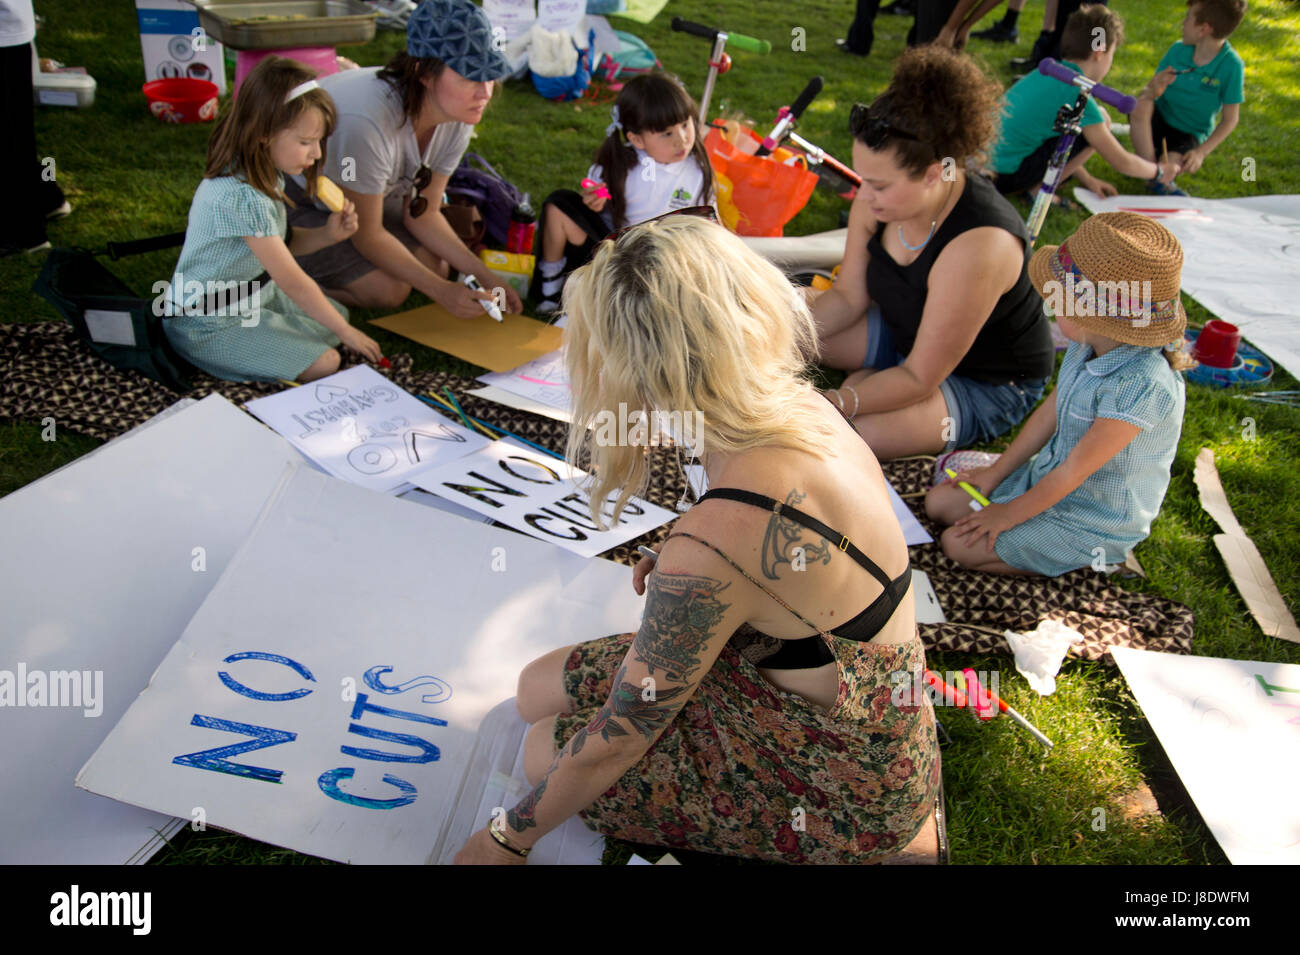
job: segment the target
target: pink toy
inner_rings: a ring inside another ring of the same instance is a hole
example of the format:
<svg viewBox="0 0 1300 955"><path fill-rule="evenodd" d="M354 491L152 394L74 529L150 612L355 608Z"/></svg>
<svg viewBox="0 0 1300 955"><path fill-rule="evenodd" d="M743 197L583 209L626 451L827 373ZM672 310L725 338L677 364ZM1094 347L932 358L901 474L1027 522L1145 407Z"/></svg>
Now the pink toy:
<svg viewBox="0 0 1300 955"><path fill-rule="evenodd" d="M599 186L598 190L595 194L597 198L612 199L612 196L606 186L590 178L584 178L581 182L581 186L585 191Z"/></svg>

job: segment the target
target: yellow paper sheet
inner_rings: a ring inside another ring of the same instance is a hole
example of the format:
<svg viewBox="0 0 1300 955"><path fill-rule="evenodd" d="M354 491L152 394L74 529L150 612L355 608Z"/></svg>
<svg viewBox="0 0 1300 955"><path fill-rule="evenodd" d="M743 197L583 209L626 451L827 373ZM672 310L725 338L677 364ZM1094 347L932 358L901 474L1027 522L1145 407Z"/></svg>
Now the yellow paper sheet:
<svg viewBox="0 0 1300 955"><path fill-rule="evenodd" d="M562 330L522 315L506 314L500 324L485 313L470 319L458 319L437 303L374 320L371 324L493 371L504 372L557 349L561 344Z"/></svg>

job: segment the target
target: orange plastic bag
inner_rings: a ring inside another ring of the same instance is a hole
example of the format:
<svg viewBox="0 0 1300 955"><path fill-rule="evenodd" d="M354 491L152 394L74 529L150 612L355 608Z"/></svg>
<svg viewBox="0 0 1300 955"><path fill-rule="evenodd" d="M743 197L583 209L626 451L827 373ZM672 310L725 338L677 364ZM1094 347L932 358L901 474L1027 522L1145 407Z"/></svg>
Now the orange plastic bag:
<svg viewBox="0 0 1300 955"><path fill-rule="evenodd" d="M717 209L726 227L739 235L780 237L783 233L783 228L807 203L818 181L817 175L798 165L784 165L781 159L792 154L782 149L770 157L758 157L745 152L730 143L715 127L706 136L705 145L716 180ZM762 140L752 130L744 129L745 133L758 143Z"/></svg>

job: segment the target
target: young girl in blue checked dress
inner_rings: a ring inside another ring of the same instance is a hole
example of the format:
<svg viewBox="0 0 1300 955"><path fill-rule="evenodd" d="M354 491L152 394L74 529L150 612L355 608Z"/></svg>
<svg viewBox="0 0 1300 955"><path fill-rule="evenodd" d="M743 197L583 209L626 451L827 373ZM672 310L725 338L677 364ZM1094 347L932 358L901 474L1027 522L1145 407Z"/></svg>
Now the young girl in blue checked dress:
<svg viewBox="0 0 1300 955"><path fill-rule="evenodd" d="M1034 412L1003 455L989 467L972 469L933 488L926 497L927 514L950 527L941 536L945 554L967 567L993 573L1057 575L1090 565L1098 569L1123 563L1129 550L1147 537L1168 488L1184 412L1184 385L1180 371L1191 363L1179 353L1186 321L1178 293L1183 254L1175 237L1157 222L1135 213L1117 212L1093 215L1064 243L1036 250L1028 272L1070 342L1053 392ZM958 480L969 482L984 493L992 504L974 512Z"/></svg>
<svg viewBox="0 0 1300 955"><path fill-rule="evenodd" d="M340 342L376 362L382 357L378 343L349 324L343 307L329 299L295 262L294 257L344 240L357 229L357 217L350 201L320 229L298 229L286 240L285 174L305 174L314 195L325 140L336 122L333 101L313 80L314 72L291 60L272 56L261 61L247 76L228 114L219 122L209 142L206 172L192 202L184 245L167 296L164 327L173 346L195 366L219 378L231 380L313 380L335 372L340 364Z"/></svg>

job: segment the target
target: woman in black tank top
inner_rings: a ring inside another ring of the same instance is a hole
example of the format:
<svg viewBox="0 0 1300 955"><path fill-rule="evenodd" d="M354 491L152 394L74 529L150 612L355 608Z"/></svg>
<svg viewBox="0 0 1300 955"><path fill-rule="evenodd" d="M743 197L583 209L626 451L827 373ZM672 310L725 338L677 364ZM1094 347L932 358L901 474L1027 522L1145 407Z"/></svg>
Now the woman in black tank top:
<svg viewBox="0 0 1300 955"><path fill-rule="evenodd" d="M1000 88L968 57L928 45L905 52L888 89L870 106L853 107L854 167L864 180L851 209L844 261L835 287L819 297L815 307L824 364L850 371L843 387L827 393L881 458L940 451L991 439L1013 427L1031 411L1054 367L1054 349L1040 299L1026 272L1027 233L1016 210L974 169L993 137Z"/></svg>

